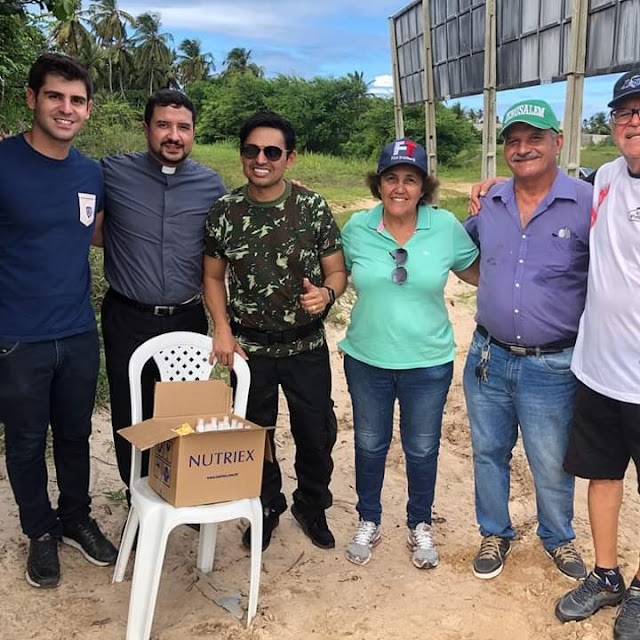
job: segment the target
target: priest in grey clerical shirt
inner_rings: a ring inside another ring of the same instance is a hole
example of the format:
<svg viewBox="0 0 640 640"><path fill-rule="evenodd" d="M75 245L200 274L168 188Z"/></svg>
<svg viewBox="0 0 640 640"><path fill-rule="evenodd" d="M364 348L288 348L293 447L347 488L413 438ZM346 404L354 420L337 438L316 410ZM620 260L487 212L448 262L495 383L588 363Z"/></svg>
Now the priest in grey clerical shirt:
<svg viewBox="0 0 640 640"><path fill-rule="evenodd" d="M101 319L110 392L112 424L118 468L123 482L129 484L131 461L131 446L116 431L131 424L128 362L136 348L150 338L171 331L191 331L207 334L208 325L201 298L205 220L212 205L226 190L221 178L212 170L188 158L193 146L196 116L192 102L181 91L161 90L151 96L146 105L143 125L147 142L147 151L106 157L101 160L105 182L104 218L98 221L94 244L104 246L105 276L110 286L102 304ZM151 362L144 369L142 378L143 418L151 417L153 406L153 387L160 374ZM143 474L148 463L143 457Z"/></svg>

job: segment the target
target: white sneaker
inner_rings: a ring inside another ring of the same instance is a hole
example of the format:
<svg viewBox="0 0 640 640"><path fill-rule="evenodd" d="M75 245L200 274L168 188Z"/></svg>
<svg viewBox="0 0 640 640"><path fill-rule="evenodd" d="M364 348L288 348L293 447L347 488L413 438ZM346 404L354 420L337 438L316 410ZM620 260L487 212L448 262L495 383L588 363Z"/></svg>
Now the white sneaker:
<svg viewBox="0 0 640 640"><path fill-rule="evenodd" d="M409 548L413 553L412 561L415 566L420 569L426 569L436 567L439 561L438 554L433 541L432 530L431 526L425 522L421 522L414 528L408 530L408 535L407 544Z"/></svg>
<svg viewBox="0 0 640 640"><path fill-rule="evenodd" d="M372 553L372 549L381 541L380 526L370 521L360 520L356 531L351 541L345 551L345 555L346 559L355 564L364 565L370 561Z"/></svg>

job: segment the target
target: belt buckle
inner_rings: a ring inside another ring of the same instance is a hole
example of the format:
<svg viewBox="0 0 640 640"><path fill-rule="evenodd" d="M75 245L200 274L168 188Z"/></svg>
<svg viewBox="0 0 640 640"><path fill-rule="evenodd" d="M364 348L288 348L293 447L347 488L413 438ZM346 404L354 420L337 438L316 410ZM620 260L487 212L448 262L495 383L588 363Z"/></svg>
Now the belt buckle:
<svg viewBox="0 0 640 640"><path fill-rule="evenodd" d="M509 345L509 351L515 355L522 356L526 356L527 354L527 348L523 346L515 345Z"/></svg>
<svg viewBox="0 0 640 640"><path fill-rule="evenodd" d="M158 316L165 317L173 315L175 308L174 306L164 306L160 305L158 306L154 306L153 311L154 315Z"/></svg>

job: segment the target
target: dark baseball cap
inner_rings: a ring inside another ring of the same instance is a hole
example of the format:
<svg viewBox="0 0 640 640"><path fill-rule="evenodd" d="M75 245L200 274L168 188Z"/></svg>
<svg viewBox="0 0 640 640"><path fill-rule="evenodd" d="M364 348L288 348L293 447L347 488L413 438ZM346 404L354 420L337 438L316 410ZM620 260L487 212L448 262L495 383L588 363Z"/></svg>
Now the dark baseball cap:
<svg viewBox="0 0 640 640"><path fill-rule="evenodd" d="M615 84L613 90L613 99L608 103L608 107L613 108L621 101L626 98L636 95L640 95L640 70L637 70L628 72L618 79Z"/></svg>
<svg viewBox="0 0 640 640"><path fill-rule="evenodd" d="M420 169L423 173L427 174L428 170L428 163L427 154L423 146L408 138L402 138L386 145L381 152L378 160L377 171L378 176L392 166L403 164L412 165Z"/></svg>

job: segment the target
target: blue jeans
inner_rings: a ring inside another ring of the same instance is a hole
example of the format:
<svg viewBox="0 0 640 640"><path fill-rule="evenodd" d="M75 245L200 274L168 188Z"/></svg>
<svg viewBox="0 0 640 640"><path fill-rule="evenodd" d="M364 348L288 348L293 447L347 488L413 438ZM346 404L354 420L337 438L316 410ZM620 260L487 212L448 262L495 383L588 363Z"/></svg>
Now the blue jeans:
<svg viewBox="0 0 640 640"><path fill-rule="evenodd" d="M476 514L482 536L494 535L511 539L515 536L509 513L510 464L520 425L524 448L534 480L538 521L537 532L546 550L552 550L574 539L575 535L572 527L574 496L574 478L563 470L563 461L567 448L572 417L576 380L570 369L572 347L558 353L536 356L517 356L498 346L488 344L488 339L475 332L465 367L463 381L471 432L475 479ZM483 346L489 346L488 379L480 380L475 374Z"/></svg>
<svg viewBox="0 0 640 640"><path fill-rule="evenodd" d="M18 507L23 532L30 537L37 537L47 533L58 537L61 532L61 522L72 524L87 518L90 512L89 483L89 440L99 364L99 348L97 332L93 331L60 339L31 343L0 343L0 422L5 424L6 462L10 482ZM58 510L52 508L47 489L46 438L49 424L53 435L53 454L59 491Z"/></svg>
<svg viewBox="0 0 640 640"><path fill-rule="evenodd" d="M453 362L431 367L402 370L384 369L372 366L345 355L344 366L353 407L355 450L356 491L358 495L357 510L361 519L380 524L382 511L381 496L387 453L392 439L394 403L397 397L400 408L400 434L405 457L408 486L407 525L412 528L421 522L431 523L431 513L434 497L443 410L453 373Z"/></svg>

